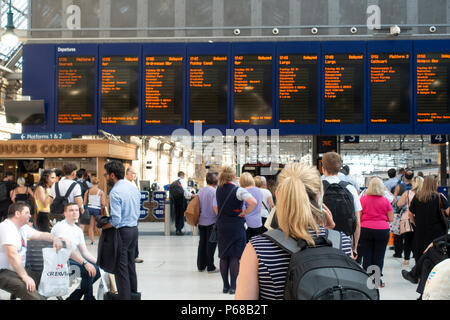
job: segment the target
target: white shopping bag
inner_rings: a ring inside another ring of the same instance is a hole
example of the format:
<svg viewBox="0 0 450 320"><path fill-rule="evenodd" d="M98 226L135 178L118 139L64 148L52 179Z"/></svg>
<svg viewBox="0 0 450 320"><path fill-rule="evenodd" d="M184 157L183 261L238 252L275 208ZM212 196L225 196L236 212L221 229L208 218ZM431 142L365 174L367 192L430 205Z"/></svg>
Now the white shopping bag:
<svg viewBox="0 0 450 320"><path fill-rule="evenodd" d="M105 272L100 268L99 267L100 275L100 281L97 293L97 300L104 300L104 294L110 291L110 283L109 278L107 273Z"/></svg>
<svg viewBox="0 0 450 320"><path fill-rule="evenodd" d="M70 285L69 278L69 273L68 260L71 254L71 250L63 248L57 252L55 248L42 248L43 253L44 265L38 290L39 294L46 297L61 296L68 294Z"/></svg>

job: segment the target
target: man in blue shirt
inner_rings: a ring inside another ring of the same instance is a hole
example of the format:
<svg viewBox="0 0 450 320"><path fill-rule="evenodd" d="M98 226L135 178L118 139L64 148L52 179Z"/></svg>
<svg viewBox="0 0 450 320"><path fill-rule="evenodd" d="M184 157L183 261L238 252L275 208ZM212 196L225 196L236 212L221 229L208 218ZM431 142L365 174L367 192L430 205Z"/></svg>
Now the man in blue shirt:
<svg viewBox="0 0 450 320"><path fill-rule="evenodd" d="M119 259L115 275L116 283L118 291L118 298L122 300L129 300L138 295L137 290L137 280L135 264L135 254L138 237L138 230L137 225L140 214L140 194L136 187L124 180L125 172L123 164L119 161L114 160L106 163L104 167L105 171L104 175L108 184L113 187L110 192L109 196L110 200L110 212L111 218L110 225L119 230L121 241Z"/></svg>

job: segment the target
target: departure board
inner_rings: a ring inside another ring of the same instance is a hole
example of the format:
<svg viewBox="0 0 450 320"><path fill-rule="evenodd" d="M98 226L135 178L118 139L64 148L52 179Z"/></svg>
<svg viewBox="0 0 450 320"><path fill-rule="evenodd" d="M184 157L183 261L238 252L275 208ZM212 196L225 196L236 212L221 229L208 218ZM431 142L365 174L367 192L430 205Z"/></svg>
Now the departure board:
<svg viewBox="0 0 450 320"><path fill-rule="evenodd" d="M324 61L324 101L325 115L324 120L325 124L360 124L364 123L364 55L360 53L345 54L341 53L336 54L325 54Z"/></svg>
<svg viewBox="0 0 450 320"><path fill-rule="evenodd" d="M370 122L374 124L376 123L389 124L402 124L409 123L410 115L410 57L409 53L375 53L370 55L370 81L371 89L370 94L371 108Z"/></svg>
<svg viewBox="0 0 450 320"><path fill-rule="evenodd" d="M101 62L101 124L130 125L137 125L139 112L139 58L136 56L103 56Z"/></svg>
<svg viewBox="0 0 450 320"><path fill-rule="evenodd" d="M228 57L225 55L197 55L189 57L189 88L190 92L189 97L189 122L192 124L196 122L200 122L207 125L226 125L227 121L228 89L228 71L227 73Z"/></svg>
<svg viewBox="0 0 450 320"><path fill-rule="evenodd" d="M95 57L91 56L58 56L57 111L57 124L82 125L94 125L95 121L94 117L95 111Z"/></svg>
<svg viewBox="0 0 450 320"><path fill-rule="evenodd" d="M318 56L314 54L302 54L298 55L280 55L279 60L279 124L316 124L318 112L317 96L318 90L318 79L317 64Z"/></svg>
<svg viewBox="0 0 450 320"><path fill-rule="evenodd" d="M450 110L448 94L448 86L450 83L450 53L419 53L417 56L417 102L417 123L450 123Z"/></svg>
<svg viewBox="0 0 450 320"><path fill-rule="evenodd" d="M255 125L272 125L272 55L234 55L234 124Z"/></svg>
<svg viewBox="0 0 450 320"><path fill-rule="evenodd" d="M180 125L183 121L183 56L145 56L145 124L161 124Z"/></svg>

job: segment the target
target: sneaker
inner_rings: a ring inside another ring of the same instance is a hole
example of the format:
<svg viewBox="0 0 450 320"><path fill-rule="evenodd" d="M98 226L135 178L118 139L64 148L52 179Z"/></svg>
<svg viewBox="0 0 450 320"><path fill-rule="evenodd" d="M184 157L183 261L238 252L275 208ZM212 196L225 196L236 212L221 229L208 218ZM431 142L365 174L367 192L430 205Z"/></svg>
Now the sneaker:
<svg viewBox="0 0 450 320"><path fill-rule="evenodd" d="M402 270L402 274L403 278L414 284L417 284L418 282L418 280L413 277L407 270Z"/></svg>

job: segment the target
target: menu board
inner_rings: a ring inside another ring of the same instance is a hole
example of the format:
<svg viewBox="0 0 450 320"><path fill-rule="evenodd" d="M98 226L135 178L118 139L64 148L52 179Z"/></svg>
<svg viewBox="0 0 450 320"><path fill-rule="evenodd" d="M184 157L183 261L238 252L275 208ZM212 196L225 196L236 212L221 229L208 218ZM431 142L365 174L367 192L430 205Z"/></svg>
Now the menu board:
<svg viewBox="0 0 450 320"><path fill-rule="evenodd" d="M228 89L228 74L227 70L228 58L226 55L197 55L189 57L189 88L190 92L189 97L189 123L199 122L208 125L226 125L227 121Z"/></svg>
<svg viewBox="0 0 450 320"><path fill-rule="evenodd" d="M318 58L316 54L300 54L295 55L281 55L279 58L279 124L316 124L318 115L317 92L318 94L318 81L317 62Z"/></svg>
<svg viewBox="0 0 450 320"><path fill-rule="evenodd" d="M371 107L370 108L370 123L395 124L402 124L409 123L410 115L410 55L407 53L375 53L370 55L370 83L371 87L370 94Z"/></svg>
<svg viewBox="0 0 450 320"><path fill-rule="evenodd" d="M58 56L57 109L57 124L82 125L95 125L94 113L95 105L95 57L91 56Z"/></svg>
<svg viewBox="0 0 450 320"><path fill-rule="evenodd" d="M325 115L324 120L325 124L360 124L364 123L364 55L361 53L354 53L350 54L344 53L334 54L325 54L324 65L324 103Z"/></svg>
<svg viewBox="0 0 450 320"><path fill-rule="evenodd" d="M101 62L101 124L130 125L137 125L139 112L139 57L135 56L103 56Z"/></svg>
<svg viewBox="0 0 450 320"><path fill-rule="evenodd" d="M183 56L145 56L145 124L160 124L179 125L183 123Z"/></svg>
<svg viewBox="0 0 450 320"><path fill-rule="evenodd" d="M417 106L417 123L450 123L450 110L448 94L448 86L450 83L450 53L419 53L417 56L417 96L416 100Z"/></svg>
<svg viewBox="0 0 450 320"><path fill-rule="evenodd" d="M234 58L234 125L268 125L272 124L272 83L273 79L272 70L272 55L236 55Z"/></svg>

